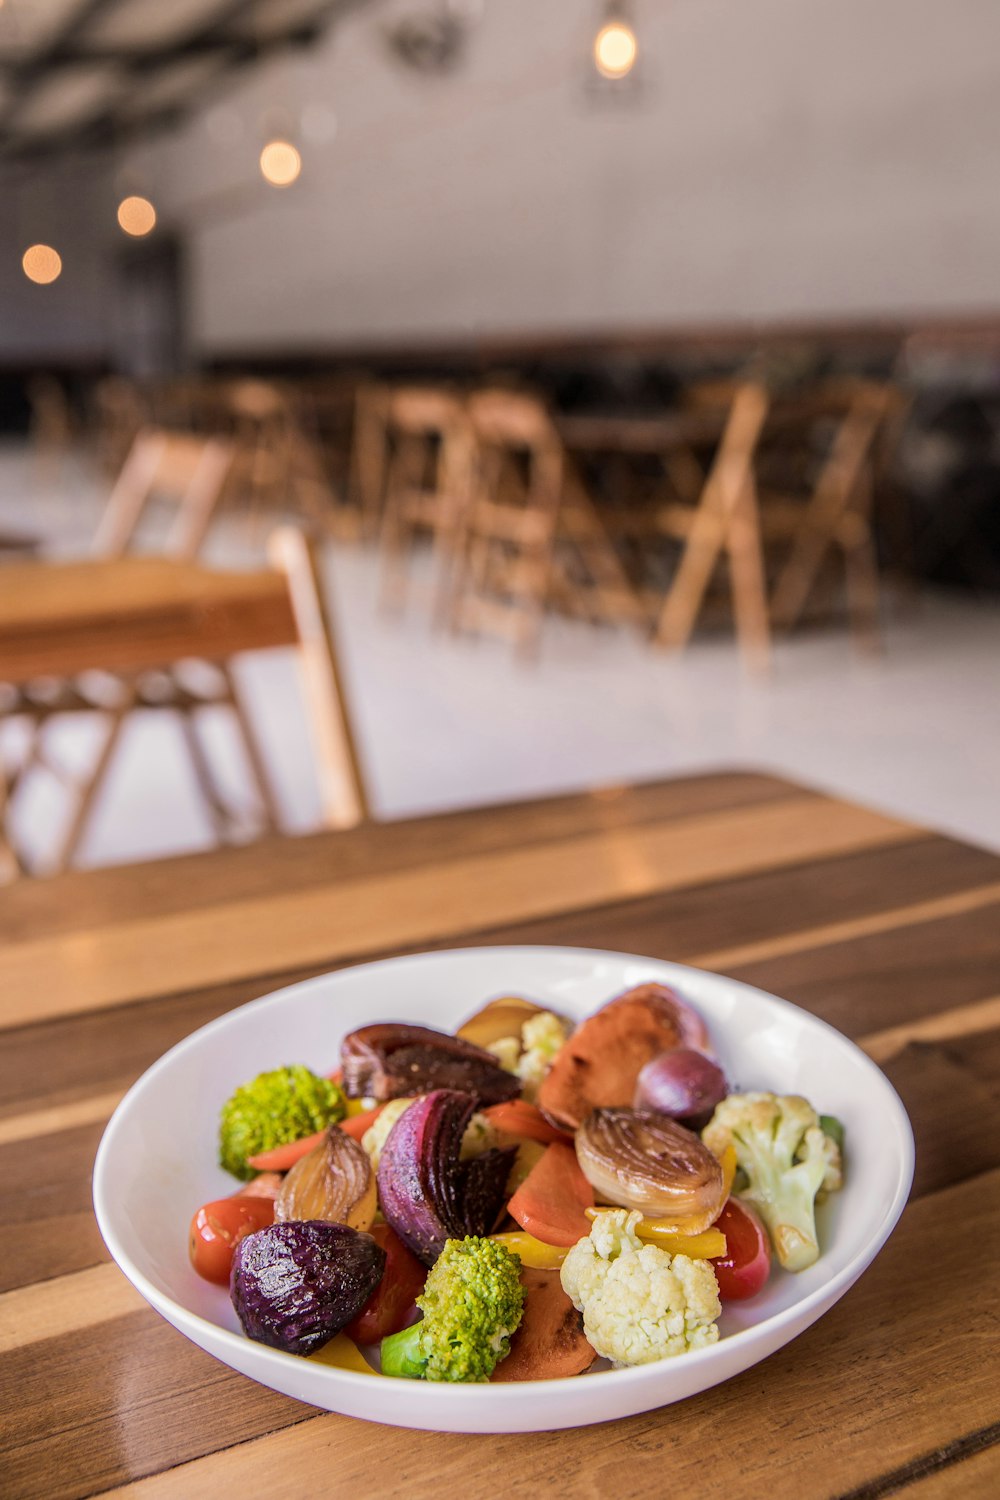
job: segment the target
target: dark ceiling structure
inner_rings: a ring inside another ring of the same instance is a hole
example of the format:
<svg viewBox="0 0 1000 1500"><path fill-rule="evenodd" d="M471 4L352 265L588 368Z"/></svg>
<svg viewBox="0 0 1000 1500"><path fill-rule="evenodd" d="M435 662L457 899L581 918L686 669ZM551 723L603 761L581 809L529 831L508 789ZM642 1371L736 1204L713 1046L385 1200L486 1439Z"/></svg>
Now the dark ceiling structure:
<svg viewBox="0 0 1000 1500"><path fill-rule="evenodd" d="M25 161L78 149L109 145L176 124L188 110L206 99L234 70L249 67L280 50L311 45L343 15L373 0L0 0L0 158Z"/></svg>

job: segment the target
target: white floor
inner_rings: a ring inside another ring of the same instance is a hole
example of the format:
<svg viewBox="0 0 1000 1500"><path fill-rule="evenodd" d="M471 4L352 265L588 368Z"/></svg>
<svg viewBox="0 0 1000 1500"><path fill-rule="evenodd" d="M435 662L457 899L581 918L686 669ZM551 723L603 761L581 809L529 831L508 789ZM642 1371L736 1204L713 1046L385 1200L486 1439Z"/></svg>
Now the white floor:
<svg viewBox="0 0 1000 1500"><path fill-rule="evenodd" d="M377 559L366 549L345 545L329 549L327 575L374 805L382 818L723 766L766 768L1000 850L1000 602L931 594L915 613L887 621L885 654L875 659L858 656L841 630L820 631L779 646L768 680L747 677L727 636L701 638L680 658L659 654L630 634L555 621L547 625L540 662L523 666L500 641L455 639L432 632L424 600L416 596L404 618L387 618L377 610ZM109 789L89 831L81 863L104 864L209 846L212 837L188 770L176 725L164 714L136 716L126 731ZM288 653L272 651L240 663L291 830L316 825L318 800L294 662ZM85 550L104 491L83 463L41 483L20 448L0 449L0 527L40 532L62 554ZM57 785L35 782L16 806L17 828L34 849L43 852L66 809ZM226 721L205 726L218 763L234 793L245 789L245 773ZM222 522L210 549L219 560L239 562L259 553L260 540L235 521ZM58 726L58 750L71 762L84 761L98 741L99 724L80 721ZM0 742L14 753L19 726L7 724Z"/></svg>

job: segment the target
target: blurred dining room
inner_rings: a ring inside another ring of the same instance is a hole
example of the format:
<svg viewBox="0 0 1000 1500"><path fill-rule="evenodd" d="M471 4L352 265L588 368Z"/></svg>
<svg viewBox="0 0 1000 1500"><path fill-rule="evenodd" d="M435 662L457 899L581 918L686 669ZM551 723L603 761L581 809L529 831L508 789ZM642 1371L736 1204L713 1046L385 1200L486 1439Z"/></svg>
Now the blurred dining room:
<svg viewBox="0 0 1000 1500"><path fill-rule="evenodd" d="M944 1100L966 1096L997 1123L1000 827L1000 9L988 0L138 0L0 0L0 934L0 1022L5 1030L0 1155L68 1146L73 1207L25 1209L31 1265L0 1286L0 1304L112 1270L82 1195L101 1130L125 1087L186 1032L293 978L400 951L500 940L633 950L739 975L816 1013L857 1040L888 1073L912 1115L929 1245L946 1195L996 1179L995 1129L961 1130ZM274 1470L308 1408L227 1374L251 1405L184 1365L162 1326L153 1418L103 1342L96 1436L78 1447L73 1365L39 1388L52 1429L12 1440L16 1494L203 1493L221 1482L254 1485L253 1447ZM952 1385L946 1365L886 1400L885 1452L805 1479L776 1442L758 1478L777 1495L996 1494L996 1399L960 1385L937 1434L906 1426L912 1391ZM97 1286L94 1316L69 1315L82 1352L116 1319L152 1318L125 1281ZM201 1380L226 1403L232 1428L174 1400ZM866 1360L845 1312L838 1378L847 1390ZM31 1357L56 1330L56 1312L7 1346ZM666 1451L649 1415L629 1464ZM49 1225L72 1237L87 1220L76 1250L41 1248ZM436 1475L447 1437L410 1459ZM453 1458L468 1494L486 1493L469 1460ZM35 1304L13 1302L11 1326L34 1327ZM68 1176L45 1157L46 1192ZM831 1434L808 1438L820 1464Z"/></svg>

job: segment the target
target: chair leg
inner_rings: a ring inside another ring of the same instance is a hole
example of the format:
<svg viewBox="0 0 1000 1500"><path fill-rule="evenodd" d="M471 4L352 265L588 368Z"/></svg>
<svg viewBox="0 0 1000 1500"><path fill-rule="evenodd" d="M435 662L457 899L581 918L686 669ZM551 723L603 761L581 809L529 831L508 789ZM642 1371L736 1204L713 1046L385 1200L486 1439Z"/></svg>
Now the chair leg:
<svg viewBox="0 0 1000 1500"><path fill-rule="evenodd" d="M197 785L215 832L216 842L221 845L230 842L232 819L220 793L194 719L194 710L189 707L178 709L180 725Z"/></svg>
<svg viewBox="0 0 1000 1500"><path fill-rule="evenodd" d="M258 737L230 663L225 662L218 665L225 680L229 704L233 712L263 815L263 824L268 832L280 832L282 824L280 808Z"/></svg>
<svg viewBox="0 0 1000 1500"><path fill-rule="evenodd" d="M770 657L770 632L765 574L758 510L752 487L749 483L745 488L731 520L727 543L729 553L733 604L737 635L748 664L759 670L767 670Z"/></svg>
<svg viewBox="0 0 1000 1500"><path fill-rule="evenodd" d="M60 873L68 869L75 857L87 828L98 796L126 719L134 704L135 688L129 686L123 699L110 713L109 731L86 785L82 788L78 802L68 827L58 846L52 873Z"/></svg>
<svg viewBox="0 0 1000 1500"><path fill-rule="evenodd" d="M655 636L657 644L669 648L682 648L690 638L723 544L724 523L714 496L710 502L703 502L695 515L678 568L661 610Z"/></svg>

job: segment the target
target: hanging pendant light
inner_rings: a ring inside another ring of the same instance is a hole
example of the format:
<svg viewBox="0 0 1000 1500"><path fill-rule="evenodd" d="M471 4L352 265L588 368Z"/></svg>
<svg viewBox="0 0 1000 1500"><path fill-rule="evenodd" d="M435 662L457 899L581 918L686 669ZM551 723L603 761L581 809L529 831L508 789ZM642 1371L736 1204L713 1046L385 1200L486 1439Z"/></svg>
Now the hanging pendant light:
<svg viewBox="0 0 1000 1500"><path fill-rule="evenodd" d="M638 53L637 38L626 9L623 5L612 0L605 8L603 21L594 39L593 46L593 58L596 69L603 78L614 81L624 78L630 73L635 64Z"/></svg>
<svg viewBox="0 0 1000 1500"><path fill-rule="evenodd" d="M61 274L63 266L62 259L53 246L43 243L36 243L27 248L22 257L22 269L28 279L38 285L48 285L56 281Z"/></svg>

